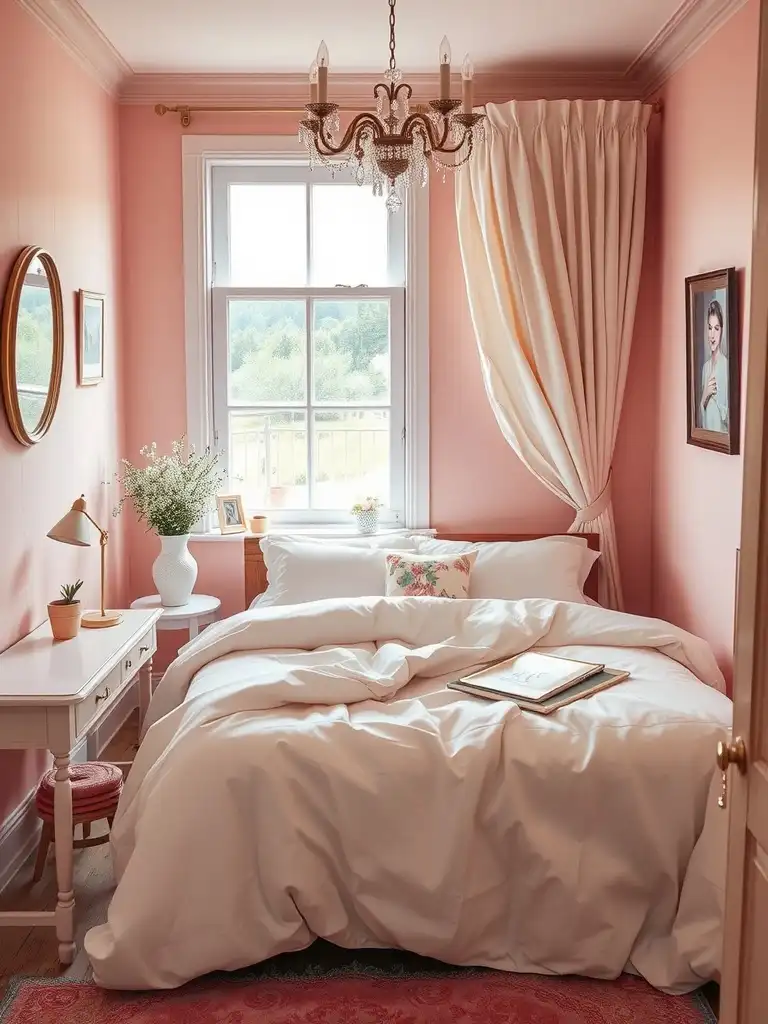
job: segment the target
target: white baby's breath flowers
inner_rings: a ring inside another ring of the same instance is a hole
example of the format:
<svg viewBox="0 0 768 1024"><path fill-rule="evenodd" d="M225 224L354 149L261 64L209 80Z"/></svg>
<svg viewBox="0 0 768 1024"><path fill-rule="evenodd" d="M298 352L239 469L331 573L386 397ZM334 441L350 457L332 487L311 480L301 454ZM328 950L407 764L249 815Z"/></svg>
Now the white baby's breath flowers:
<svg viewBox="0 0 768 1024"><path fill-rule="evenodd" d="M147 523L148 528L161 536L187 535L200 518L212 508L215 496L223 482L223 477L218 471L218 460L221 454L208 450L198 457L192 445L188 448L184 437L172 443L172 455L158 455L156 441L142 448L139 453L147 459L147 466L136 467L127 459L122 459L123 473L118 479L124 493L112 515L118 516L128 500L132 503L139 520Z"/></svg>

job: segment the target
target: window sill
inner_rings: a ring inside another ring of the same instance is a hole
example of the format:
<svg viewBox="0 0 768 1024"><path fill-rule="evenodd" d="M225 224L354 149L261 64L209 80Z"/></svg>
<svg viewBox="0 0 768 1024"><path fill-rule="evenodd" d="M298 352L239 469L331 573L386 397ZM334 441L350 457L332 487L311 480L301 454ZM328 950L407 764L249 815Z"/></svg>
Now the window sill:
<svg viewBox="0 0 768 1024"><path fill-rule="evenodd" d="M277 527L269 531L267 535L296 537L298 540L302 537L336 539L344 539L359 538L363 535L353 528L338 526L317 526L287 527ZM203 533L190 534L188 543L231 542L242 542L244 538L263 535L255 535L248 531L222 535L218 529ZM398 527L384 527L371 536L384 536L413 535L434 536L436 530L429 528L415 529L411 530Z"/></svg>

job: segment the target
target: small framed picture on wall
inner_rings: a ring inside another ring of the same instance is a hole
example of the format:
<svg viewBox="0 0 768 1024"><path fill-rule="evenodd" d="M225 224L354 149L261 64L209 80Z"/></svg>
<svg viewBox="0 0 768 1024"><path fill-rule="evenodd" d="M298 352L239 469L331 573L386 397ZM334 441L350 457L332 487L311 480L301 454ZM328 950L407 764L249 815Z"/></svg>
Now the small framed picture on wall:
<svg viewBox="0 0 768 1024"><path fill-rule="evenodd" d="M217 507L220 529L222 534L245 532L246 528L246 522L241 495L225 495L217 497Z"/></svg>
<svg viewBox="0 0 768 1024"><path fill-rule="evenodd" d="M686 278L687 409L688 443L726 454L738 454L740 436L740 384L737 279L735 267Z"/></svg>
<svg viewBox="0 0 768 1024"><path fill-rule="evenodd" d="M93 385L102 382L104 375L105 296L97 293L81 290L79 294L78 327L78 385L83 386Z"/></svg>

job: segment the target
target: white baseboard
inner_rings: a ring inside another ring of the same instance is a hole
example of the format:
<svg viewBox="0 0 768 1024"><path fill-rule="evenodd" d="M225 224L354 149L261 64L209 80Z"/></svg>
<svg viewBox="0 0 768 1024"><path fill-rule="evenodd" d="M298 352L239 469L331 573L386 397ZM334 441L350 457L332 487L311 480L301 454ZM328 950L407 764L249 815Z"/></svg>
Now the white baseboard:
<svg viewBox="0 0 768 1024"><path fill-rule="evenodd" d="M36 790L35 786L0 826L0 893L8 885L30 856L39 842L40 820L37 815L34 799ZM81 741L72 753L71 760L75 763L97 758L138 705L136 686L131 686L96 729Z"/></svg>
<svg viewBox="0 0 768 1024"><path fill-rule="evenodd" d="M35 848L39 840L40 821L37 815L34 802L35 790L32 790L3 823L0 829L0 893L7 886Z"/></svg>

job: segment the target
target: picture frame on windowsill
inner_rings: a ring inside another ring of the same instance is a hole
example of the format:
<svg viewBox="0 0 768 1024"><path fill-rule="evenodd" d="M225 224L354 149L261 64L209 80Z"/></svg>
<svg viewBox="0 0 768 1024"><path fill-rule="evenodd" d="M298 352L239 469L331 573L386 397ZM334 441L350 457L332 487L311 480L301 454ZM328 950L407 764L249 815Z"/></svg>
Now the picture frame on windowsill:
<svg viewBox="0 0 768 1024"><path fill-rule="evenodd" d="M220 531L222 535L247 532L247 524L241 495L222 495L217 497L217 509Z"/></svg>

